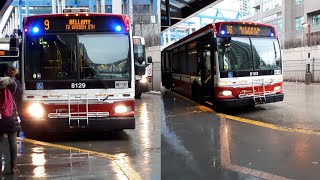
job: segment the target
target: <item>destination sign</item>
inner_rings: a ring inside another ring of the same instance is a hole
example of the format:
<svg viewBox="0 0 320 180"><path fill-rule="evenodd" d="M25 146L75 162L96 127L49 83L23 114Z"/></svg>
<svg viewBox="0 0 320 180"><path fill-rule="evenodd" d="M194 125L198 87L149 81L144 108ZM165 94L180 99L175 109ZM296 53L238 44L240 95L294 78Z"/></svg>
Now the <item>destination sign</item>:
<svg viewBox="0 0 320 180"><path fill-rule="evenodd" d="M250 24L222 24L220 30L220 34L223 35L227 35L246 36L266 36L270 37L271 36L275 36L274 28L267 26L262 26Z"/></svg>
<svg viewBox="0 0 320 180"><path fill-rule="evenodd" d="M74 16L73 17L69 16L50 16L48 17L38 17L33 19L26 24L31 32L35 32L33 28L37 27L36 32L37 33L60 32L103 32L107 31L120 32L124 32L125 27L123 21L121 17L111 16L86 16L82 17Z"/></svg>
<svg viewBox="0 0 320 180"><path fill-rule="evenodd" d="M139 38L133 38L133 44L136 45L140 45L141 43L141 39Z"/></svg>

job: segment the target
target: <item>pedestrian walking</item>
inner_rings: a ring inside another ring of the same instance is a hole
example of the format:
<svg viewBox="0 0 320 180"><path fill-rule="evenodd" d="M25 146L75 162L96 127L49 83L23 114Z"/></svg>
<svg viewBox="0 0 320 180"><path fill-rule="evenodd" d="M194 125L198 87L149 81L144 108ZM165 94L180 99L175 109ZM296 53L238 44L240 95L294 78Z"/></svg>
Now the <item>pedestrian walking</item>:
<svg viewBox="0 0 320 180"><path fill-rule="evenodd" d="M20 125L17 118L17 109L15 105L14 99L18 86L13 77L9 77L10 71L8 64L0 64L0 105L1 109L0 130L0 161L5 148L4 143L4 134L7 134L9 145L10 151L11 173L14 174L18 174L20 173L17 167L17 133L20 129ZM2 175L2 162L0 163L0 175Z"/></svg>

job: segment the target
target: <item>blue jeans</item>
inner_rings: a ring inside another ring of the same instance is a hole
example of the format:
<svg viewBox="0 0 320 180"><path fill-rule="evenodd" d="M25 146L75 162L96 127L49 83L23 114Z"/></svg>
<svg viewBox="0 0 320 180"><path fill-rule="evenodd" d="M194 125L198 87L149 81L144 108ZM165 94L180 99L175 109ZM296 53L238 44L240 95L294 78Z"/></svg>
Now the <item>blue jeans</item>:
<svg viewBox="0 0 320 180"><path fill-rule="evenodd" d="M10 150L10 161L11 163L16 161L17 157L17 139L16 141L17 136L17 132L9 132L11 133L7 133L8 137L8 139ZM4 138L4 133L0 133L0 172L2 169L2 155L5 149Z"/></svg>

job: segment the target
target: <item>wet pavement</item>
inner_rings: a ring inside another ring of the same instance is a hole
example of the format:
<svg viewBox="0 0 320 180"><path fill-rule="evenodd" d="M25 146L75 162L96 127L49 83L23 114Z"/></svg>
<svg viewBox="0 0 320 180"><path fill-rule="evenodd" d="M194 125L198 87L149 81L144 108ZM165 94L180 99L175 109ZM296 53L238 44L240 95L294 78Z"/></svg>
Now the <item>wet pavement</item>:
<svg viewBox="0 0 320 180"><path fill-rule="evenodd" d="M239 122L235 119L228 119L226 115L216 113L210 109L194 103L170 91L164 90L162 95L161 134L161 171L162 179L224 179L222 180L253 179L319 179L320 175L320 138L319 134L310 134L295 132L289 130L283 131L241 122ZM268 112L267 108L261 117L275 116L273 111ZM291 83L285 83L285 89L294 88L294 84L290 86ZM282 117L289 116L299 112L289 111ZM293 96L295 92L287 92L288 96ZM280 106L281 107L279 103L270 104L270 106ZM290 97L289 100L281 104L290 103ZM288 121L294 122L294 118Z"/></svg>
<svg viewBox="0 0 320 180"><path fill-rule="evenodd" d="M4 173L1 180L22 179L65 179L63 180L72 179L115 179L121 180L128 179L118 164L113 159L100 157L87 152L82 152L70 149L64 149L20 141L18 141L18 167L20 171L20 175L10 175L10 165L8 161L9 153L7 147L2 159Z"/></svg>
<svg viewBox="0 0 320 180"><path fill-rule="evenodd" d="M92 133L87 132L81 133L65 133L61 134L57 133L44 138L36 138L36 140L42 141L74 148L79 148L83 150L96 152L104 155L123 160L121 163L124 168L124 172L130 180L127 174L138 174L139 178L144 179L158 180L161 179L160 174L160 131L160 94L150 93L142 94L141 99L137 99L135 107L136 111L136 130L127 130L116 132L102 132ZM81 178L84 179L104 179L113 179L111 175L105 177L95 176L91 178ZM137 179L133 175L131 179ZM60 157L57 157L58 162Z"/></svg>
<svg viewBox="0 0 320 180"><path fill-rule="evenodd" d="M283 85L284 97L284 101L275 103L258 105L253 108L247 108L249 107L242 108L232 111L222 112L224 113L236 116L268 123L282 126L292 128L307 129L320 131L320 113L319 109L320 103L320 95L318 92L320 88L320 84L316 84L306 85L304 83L294 82L284 82Z"/></svg>

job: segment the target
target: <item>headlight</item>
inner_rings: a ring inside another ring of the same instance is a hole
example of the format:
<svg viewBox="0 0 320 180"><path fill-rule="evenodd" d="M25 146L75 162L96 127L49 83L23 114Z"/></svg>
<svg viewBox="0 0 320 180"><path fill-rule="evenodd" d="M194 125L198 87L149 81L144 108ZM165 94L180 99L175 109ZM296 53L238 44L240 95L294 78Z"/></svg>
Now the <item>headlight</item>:
<svg viewBox="0 0 320 180"><path fill-rule="evenodd" d="M115 113L123 113L130 112L131 111L131 107L130 106L118 105L115 107Z"/></svg>
<svg viewBox="0 0 320 180"><path fill-rule="evenodd" d="M275 88L274 86L274 91L280 91L281 90L281 86L276 86Z"/></svg>
<svg viewBox="0 0 320 180"><path fill-rule="evenodd" d="M141 78L140 83L147 83L148 79L147 81L147 76L142 76L142 80Z"/></svg>
<svg viewBox="0 0 320 180"><path fill-rule="evenodd" d="M44 110L43 106L39 103L33 103L29 105L28 109L28 113L32 116L36 118L40 118L44 116Z"/></svg>
<svg viewBox="0 0 320 180"><path fill-rule="evenodd" d="M225 91L220 91L220 95L225 96L231 96L232 95L232 91L228 90L223 90Z"/></svg>

